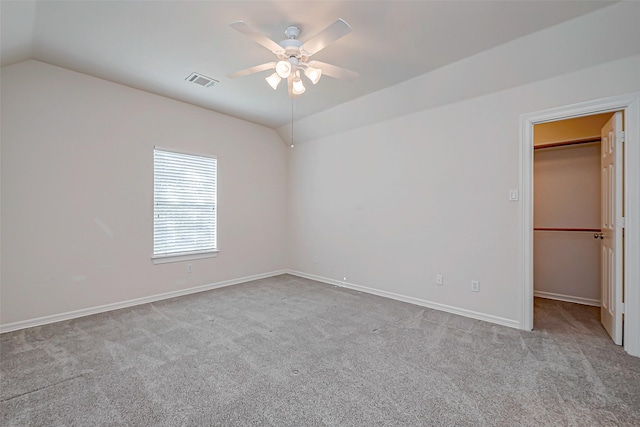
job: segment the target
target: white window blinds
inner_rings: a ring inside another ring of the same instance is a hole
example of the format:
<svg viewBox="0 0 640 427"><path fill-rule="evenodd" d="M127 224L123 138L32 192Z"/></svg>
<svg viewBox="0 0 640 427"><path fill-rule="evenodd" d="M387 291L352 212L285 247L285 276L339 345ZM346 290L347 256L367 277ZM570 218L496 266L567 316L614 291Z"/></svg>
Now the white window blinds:
<svg viewBox="0 0 640 427"><path fill-rule="evenodd" d="M217 160L214 158L154 149L154 257L197 254L216 251L216 190Z"/></svg>

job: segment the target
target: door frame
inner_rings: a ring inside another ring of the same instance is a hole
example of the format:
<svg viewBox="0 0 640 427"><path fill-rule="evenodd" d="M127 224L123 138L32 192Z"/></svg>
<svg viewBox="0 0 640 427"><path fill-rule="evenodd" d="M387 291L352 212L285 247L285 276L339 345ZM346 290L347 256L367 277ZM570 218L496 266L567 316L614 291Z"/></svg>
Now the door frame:
<svg viewBox="0 0 640 427"><path fill-rule="evenodd" d="M624 144L623 175L624 186L623 195L623 210L625 214L625 224L623 248L625 261L623 270L624 296L624 321L623 346L626 352L640 358L640 91L628 94L604 98L525 114L520 117L520 183L521 193L520 216L520 230L521 256L519 270L522 304L521 308L520 329L532 331L534 310L533 263L533 141L534 125L544 123L608 112L624 111L625 140Z"/></svg>

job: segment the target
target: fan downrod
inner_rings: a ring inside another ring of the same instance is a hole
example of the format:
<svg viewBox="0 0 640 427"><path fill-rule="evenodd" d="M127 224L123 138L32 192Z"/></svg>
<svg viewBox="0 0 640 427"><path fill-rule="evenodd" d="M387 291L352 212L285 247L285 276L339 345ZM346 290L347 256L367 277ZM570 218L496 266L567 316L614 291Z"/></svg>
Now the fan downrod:
<svg viewBox="0 0 640 427"><path fill-rule="evenodd" d="M293 25L287 27L284 32L286 37L289 39L297 39L301 31L299 27Z"/></svg>

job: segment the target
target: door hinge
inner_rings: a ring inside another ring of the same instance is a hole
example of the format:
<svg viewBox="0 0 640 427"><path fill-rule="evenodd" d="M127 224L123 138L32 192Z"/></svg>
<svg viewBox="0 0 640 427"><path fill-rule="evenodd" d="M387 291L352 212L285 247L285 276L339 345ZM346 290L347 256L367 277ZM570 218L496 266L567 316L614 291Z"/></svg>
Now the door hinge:
<svg viewBox="0 0 640 427"><path fill-rule="evenodd" d="M625 303L620 303L619 306L620 307L619 310L620 314L625 314Z"/></svg>
<svg viewBox="0 0 640 427"><path fill-rule="evenodd" d="M625 218L626 217L620 217L618 221L619 227L620 228L625 228L626 223Z"/></svg>
<svg viewBox="0 0 640 427"><path fill-rule="evenodd" d="M625 142L625 132L623 131L619 131L621 132L617 132L616 137L617 141L620 142Z"/></svg>

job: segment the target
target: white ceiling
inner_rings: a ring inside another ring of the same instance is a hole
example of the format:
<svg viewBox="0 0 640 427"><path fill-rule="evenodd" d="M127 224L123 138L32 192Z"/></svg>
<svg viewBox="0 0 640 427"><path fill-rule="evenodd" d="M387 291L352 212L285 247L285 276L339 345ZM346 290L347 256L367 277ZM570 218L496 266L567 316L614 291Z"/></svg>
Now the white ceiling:
<svg viewBox="0 0 640 427"><path fill-rule="evenodd" d="M307 92L295 101L296 120L404 81L474 54L609 5L610 1L269 1L13 1L1 0L0 57L2 66L28 59L34 59L189 103L275 128L291 121L291 101L283 84L274 92L264 80L269 71L235 79L225 77L234 71L274 60L272 53L229 27L230 23L241 19L277 42L284 39L284 29L292 23L303 29L300 38L303 42L339 18L345 19L354 31L316 54L313 58L357 71L361 75L356 81L341 81L324 76L316 86L307 83ZM205 88L186 82L185 78L194 71L219 80L213 88Z"/></svg>

